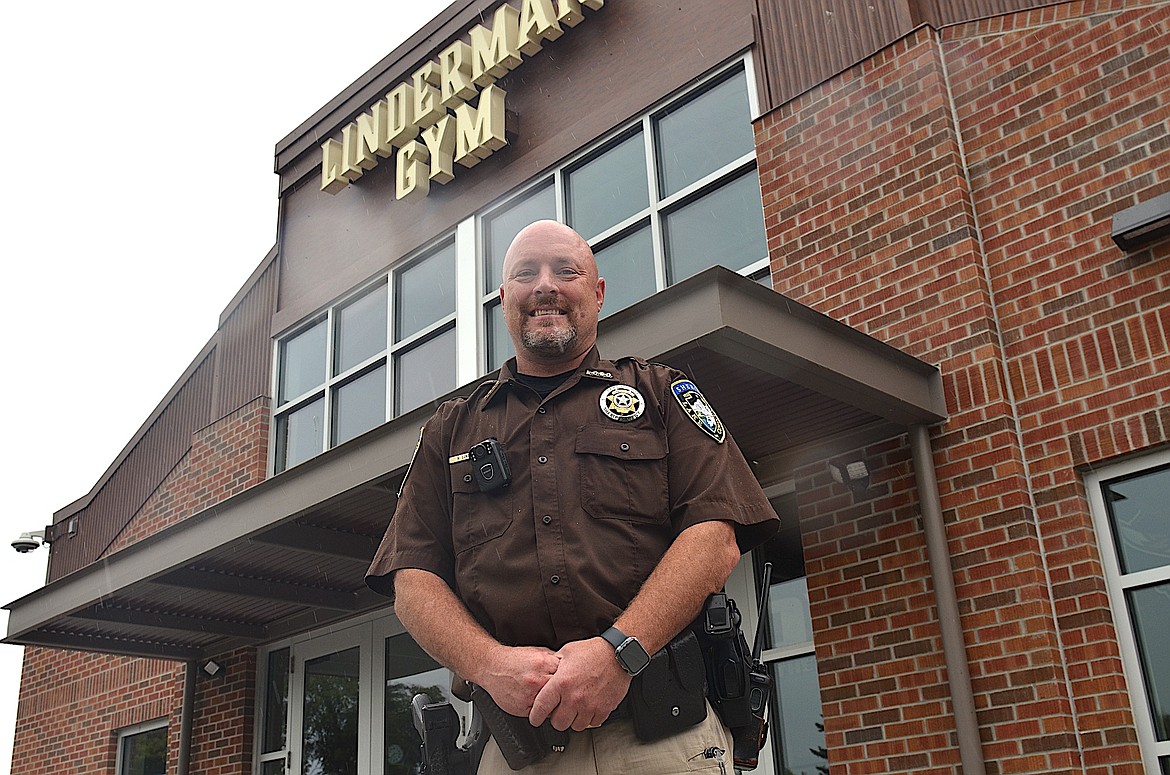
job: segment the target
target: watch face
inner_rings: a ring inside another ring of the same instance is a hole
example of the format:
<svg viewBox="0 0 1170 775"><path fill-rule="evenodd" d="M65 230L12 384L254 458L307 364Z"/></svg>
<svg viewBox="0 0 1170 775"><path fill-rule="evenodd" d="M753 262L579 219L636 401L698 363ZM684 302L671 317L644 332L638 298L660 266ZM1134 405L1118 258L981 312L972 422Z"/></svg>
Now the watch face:
<svg viewBox="0 0 1170 775"><path fill-rule="evenodd" d="M650 662L650 657L637 639L631 637L617 649L617 655L620 662L629 674L636 675L642 671Z"/></svg>

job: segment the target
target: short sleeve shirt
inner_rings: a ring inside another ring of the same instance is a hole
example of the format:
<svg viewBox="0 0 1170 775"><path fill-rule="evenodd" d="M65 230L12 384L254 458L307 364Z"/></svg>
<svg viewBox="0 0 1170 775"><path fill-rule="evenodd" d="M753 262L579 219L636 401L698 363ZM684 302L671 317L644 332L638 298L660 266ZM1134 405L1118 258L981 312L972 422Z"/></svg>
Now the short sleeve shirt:
<svg viewBox="0 0 1170 775"><path fill-rule="evenodd" d="M696 387L678 370L636 359L601 360L595 347L575 372L544 399L514 378L514 360L505 365L496 381L486 383L466 398L445 402L425 425L394 515L369 570L366 582L375 590L390 595L392 574L403 567L427 570L443 578L487 631L506 645L541 645L553 648L603 632L627 606L680 531L706 520L734 522L740 550L746 552L775 532L779 521L742 455ZM502 442L513 479L507 488L481 493L466 452L489 436Z"/></svg>

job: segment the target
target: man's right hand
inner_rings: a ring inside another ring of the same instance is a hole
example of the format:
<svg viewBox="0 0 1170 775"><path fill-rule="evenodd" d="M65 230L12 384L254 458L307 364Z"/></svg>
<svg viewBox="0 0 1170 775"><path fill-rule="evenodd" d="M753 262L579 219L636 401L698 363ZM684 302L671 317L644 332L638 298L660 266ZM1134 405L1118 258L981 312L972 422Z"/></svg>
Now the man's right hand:
<svg viewBox="0 0 1170 775"><path fill-rule="evenodd" d="M532 709L535 698L558 668L561 659L557 653L542 647L511 647L499 645L489 651L488 658L472 680L489 693L498 706L506 712L514 716L527 717Z"/></svg>

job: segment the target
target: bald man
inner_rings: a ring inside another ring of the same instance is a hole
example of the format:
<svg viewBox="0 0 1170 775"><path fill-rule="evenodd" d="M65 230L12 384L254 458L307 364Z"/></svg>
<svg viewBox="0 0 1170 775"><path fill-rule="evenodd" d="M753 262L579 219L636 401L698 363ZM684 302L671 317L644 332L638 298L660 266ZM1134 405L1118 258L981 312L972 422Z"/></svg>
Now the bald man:
<svg viewBox="0 0 1170 775"><path fill-rule="evenodd" d="M395 613L418 643L441 664L487 691L503 711L572 732L568 748L525 770L534 773L729 772L731 740L713 712L686 731L649 743L637 739L623 701L646 660L696 620L708 595L721 589L741 556L777 531L778 521L747 464L697 387L679 371L633 358L602 360L596 348L599 314L605 300L605 284L588 244L572 229L554 221L538 221L521 230L505 255L500 293L505 323L517 351L494 381L483 384L468 397L444 403L425 425L393 518L366 579L372 589L395 596ZM497 439L512 476L506 487L479 477L472 449L487 439ZM488 743L479 773L510 772L496 745Z"/></svg>

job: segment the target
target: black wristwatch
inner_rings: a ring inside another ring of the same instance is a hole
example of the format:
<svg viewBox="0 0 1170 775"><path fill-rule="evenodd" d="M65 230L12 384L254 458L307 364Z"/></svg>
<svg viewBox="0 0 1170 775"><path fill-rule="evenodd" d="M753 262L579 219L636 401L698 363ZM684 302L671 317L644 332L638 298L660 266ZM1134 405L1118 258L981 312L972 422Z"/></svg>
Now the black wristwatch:
<svg viewBox="0 0 1170 775"><path fill-rule="evenodd" d="M621 667L631 676L636 676L650 664L650 656L636 637L626 635L615 627L611 627L600 636L614 647L617 660Z"/></svg>

